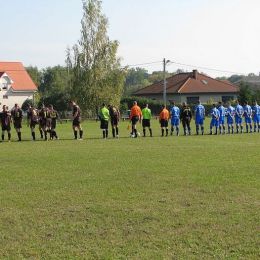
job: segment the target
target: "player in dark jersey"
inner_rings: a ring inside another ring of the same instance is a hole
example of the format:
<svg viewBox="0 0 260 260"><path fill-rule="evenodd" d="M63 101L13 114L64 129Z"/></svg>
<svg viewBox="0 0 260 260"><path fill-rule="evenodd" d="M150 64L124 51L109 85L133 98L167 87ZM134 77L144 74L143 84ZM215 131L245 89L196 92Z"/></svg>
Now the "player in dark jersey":
<svg viewBox="0 0 260 260"><path fill-rule="evenodd" d="M11 114L7 109L6 105L3 105L3 110L0 114L0 118L2 129L2 141L4 141L5 131L9 132L8 133L8 140L10 143L11 139Z"/></svg>
<svg viewBox="0 0 260 260"><path fill-rule="evenodd" d="M43 106L42 108L43 103L41 106L41 108L42 109L38 110L39 119L38 124L39 122L39 130L41 138L43 139L44 128L45 124L43 117L43 111L42 113Z"/></svg>
<svg viewBox="0 0 260 260"><path fill-rule="evenodd" d="M62 124L62 120L61 122L60 117L57 111L53 109L53 105L49 105L49 113L51 117L51 127L50 136L50 140L53 140L53 138L56 138L56 140L60 140L59 139L56 132L56 126L57 118Z"/></svg>
<svg viewBox="0 0 260 260"><path fill-rule="evenodd" d="M120 116L120 112L119 112L118 108L113 105L108 105L109 112L110 116L112 131L113 138L119 138L119 132L118 125Z"/></svg>
<svg viewBox="0 0 260 260"><path fill-rule="evenodd" d="M79 106L74 102L76 101L71 101L70 104L72 107L72 117L73 123L72 123L74 134L74 140L78 140L82 140L83 132L83 130L81 124L81 110ZM79 131L79 139L77 137L77 128Z"/></svg>
<svg viewBox="0 0 260 260"><path fill-rule="evenodd" d="M191 108L186 104L188 103L184 102L182 103L182 107L180 111L180 119L182 123L185 137L187 134L187 129L188 131L189 136L191 133L191 129L190 124L192 117L192 113Z"/></svg>
<svg viewBox="0 0 260 260"><path fill-rule="evenodd" d="M46 141L48 140L47 136L47 132L50 132L51 126L51 117L49 111L49 110L42 102L41 109L39 112L39 120L40 118L39 125L39 129L41 134L41 138L43 137L42 134L42 130L44 133L44 140Z"/></svg>
<svg viewBox="0 0 260 260"><path fill-rule="evenodd" d="M38 123L39 119L38 115L38 111L29 104L27 104L28 111L27 114L27 124L28 128L30 125L31 130L32 138L33 136L33 140L34 142L36 138L35 137L35 127Z"/></svg>
<svg viewBox="0 0 260 260"><path fill-rule="evenodd" d="M14 127L17 133L18 137L18 141L21 141L21 130L22 126L23 112L17 103L16 103L14 108L11 112L12 120L13 118Z"/></svg>

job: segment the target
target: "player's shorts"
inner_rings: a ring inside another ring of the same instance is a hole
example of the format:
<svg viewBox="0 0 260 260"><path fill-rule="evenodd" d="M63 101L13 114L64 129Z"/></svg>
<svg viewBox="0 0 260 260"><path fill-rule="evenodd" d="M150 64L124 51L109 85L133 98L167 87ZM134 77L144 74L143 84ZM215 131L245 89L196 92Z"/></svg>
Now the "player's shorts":
<svg viewBox="0 0 260 260"><path fill-rule="evenodd" d="M186 117L182 119L182 123L183 127L189 126L188 127L190 126L191 118L190 117Z"/></svg>
<svg viewBox="0 0 260 260"><path fill-rule="evenodd" d="M245 123L250 123L251 125L252 121L252 118L245 117Z"/></svg>
<svg viewBox="0 0 260 260"><path fill-rule="evenodd" d="M195 125L204 125L204 119L202 118L196 118L195 121Z"/></svg>
<svg viewBox="0 0 260 260"><path fill-rule="evenodd" d="M46 125L46 119L41 119L39 120L39 124L41 127L45 127Z"/></svg>
<svg viewBox="0 0 260 260"><path fill-rule="evenodd" d="M132 125L136 125L139 120L139 116L133 116L131 121L132 123Z"/></svg>
<svg viewBox="0 0 260 260"><path fill-rule="evenodd" d="M113 126L117 126L119 121L118 117L111 117L111 125Z"/></svg>
<svg viewBox="0 0 260 260"><path fill-rule="evenodd" d="M218 127L219 125L219 121L213 118L211 121L210 126L214 127Z"/></svg>
<svg viewBox="0 0 260 260"><path fill-rule="evenodd" d="M161 125L161 127L168 127L168 120L166 119L161 119L160 123Z"/></svg>
<svg viewBox="0 0 260 260"><path fill-rule="evenodd" d="M52 119L51 124L51 128L54 129L56 128L56 119Z"/></svg>
<svg viewBox="0 0 260 260"><path fill-rule="evenodd" d="M227 116L227 124L230 125L234 124L234 121L232 117L231 116Z"/></svg>
<svg viewBox="0 0 260 260"><path fill-rule="evenodd" d="M38 123L38 121L32 120L31 119L30 126L31 128L35 128L35 127Z"/></svg>
<svg viewBox="0 0 260 260"><path fill-rule="evenodd" d="M76 117L73 121L73 126L79 127L81 123L81 118L80 117Z"/></svg>
<svg viewBox="0 0 260 260"><path fill-rule="evenodd" d="M47 118L46 121L46 127L50 128L52 124L52 119L51 118Z"/></svg>
<svg viewBox="0 0 260 260"><path fill-rule="evenodd" d="M242 118L238 116L235 116L235 120L236 124L242 124Z"/></svg>
<svg viewBox="0 0 260 260"><path fill-rule="evenodd" d="M179 126L180 122L179 117L173 117L171 120L171 126Z"/></svg>
<svg viewBox="0 0 260 260"><path fill-rule="evenodd" d="M253 119L254 123L258 123L259 125L260 121L260 117L258 116L254 116Z"/></svg>
<svg viewBox="0 0 260 260"><path fill-rule="evenodd" d="M102 118L100 125L100 129L108 129L108 120L103 120Z"/></svg>
<svg viewBox="0 0 260 260"><path fill-rule="evenodd" d="M225 123L224 118L219 118L219 122L218 120L219 124L220 125L224 125Z"/></svg>
<svg viewBox="0 0 260 260"><path fill-rule="evenodd" d="M10 124L6 124L8 125L2 125L2 131L9 131L7 132L11 131L11 127Z"/></svg>
<svg viewBox="0 0 260 260"><path fill-rule="evenodd" d="M15 129L19 129L22 128L21 120L20 119L18 120L14 120L14 127Z"/></svg>
<svg viewBox="0 0 260 260"><path fill-rule="evenodd" d="M142 122L142 126L143 128L148 127L150 128L150 119L143 119Z"/></svg>

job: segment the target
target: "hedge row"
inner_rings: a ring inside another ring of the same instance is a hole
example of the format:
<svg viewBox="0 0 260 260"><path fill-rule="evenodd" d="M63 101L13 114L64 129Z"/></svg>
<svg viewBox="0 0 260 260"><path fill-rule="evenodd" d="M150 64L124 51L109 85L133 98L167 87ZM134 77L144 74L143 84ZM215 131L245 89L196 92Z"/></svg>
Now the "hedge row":
<svg viewBox="0 0 260 260"><path fill-rule="evenodd" d="M162 107L162 102L160 101L151 100L146 98L134 97L126 97L122 99L121 98L120 106L121 114L124 114L126 111L132 107L134 101L138 101L137 102L141 109L144 108L147 103L148 103L149 107L151 110L153 115L159 115L160 112ZM205 111L206 115L210 114L212 108L212 104L203 104L205 108ZM194 107L197 105L195 104L190 104L191 109L194 110ZM170 109L170 104L167 104L167 109ZM180 109L182 105L180 104L176 104Z"/></svg>

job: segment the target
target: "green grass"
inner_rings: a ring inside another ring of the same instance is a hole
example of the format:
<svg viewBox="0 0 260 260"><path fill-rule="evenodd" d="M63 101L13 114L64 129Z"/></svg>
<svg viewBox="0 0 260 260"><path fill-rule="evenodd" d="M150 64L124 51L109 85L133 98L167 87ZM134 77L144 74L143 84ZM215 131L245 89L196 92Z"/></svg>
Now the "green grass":
<svg viewBox="0 0 260 260"><path fill-rule="evenodd" d="M16 134L12 129L12 143L1 142L0 197L1 214L0 223L0 259L260 259L260 198L259 145L260 133L213 136L172 136L161 138L159 123L153 119L152 124L154 138L129 138L129 133L126 129L128 122L120 122L120 138L103 140L99 124L95 122L83 122L84 141L74 141L70 123L56 126L60 141L45 142L41 140L30 142L31 137L29 130L25 125L22 129L24 142L16 142ZM208 119L205 125L207 134L209 129ZM192 124L194 130L194 120Z"/></svg>

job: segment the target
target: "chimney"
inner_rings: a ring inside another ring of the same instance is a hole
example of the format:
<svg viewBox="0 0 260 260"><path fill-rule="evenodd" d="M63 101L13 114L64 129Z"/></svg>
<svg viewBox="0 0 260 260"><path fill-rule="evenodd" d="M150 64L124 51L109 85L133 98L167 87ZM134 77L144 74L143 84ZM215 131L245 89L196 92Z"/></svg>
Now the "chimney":
<svg viewBox="0 0 260 260"><path fill-rule="evenodd" d="M193 70L193 78L196 79L197 79L197 70Z"/></svg>

